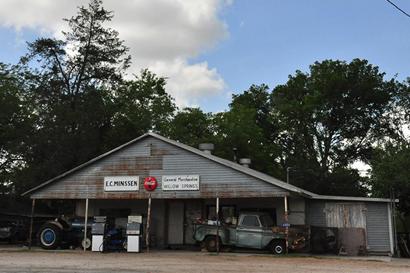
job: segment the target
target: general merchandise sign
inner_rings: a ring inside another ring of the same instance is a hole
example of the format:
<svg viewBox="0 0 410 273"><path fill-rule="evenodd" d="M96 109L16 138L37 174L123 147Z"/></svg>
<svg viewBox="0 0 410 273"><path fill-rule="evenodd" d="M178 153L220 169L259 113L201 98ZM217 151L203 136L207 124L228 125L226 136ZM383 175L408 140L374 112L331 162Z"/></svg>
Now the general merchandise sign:
<svg viewBox="0 0 410 273"><path fill-rule="evenodd" d="M199 189L199 175L175 175L173 176L162 176L162 189L165 191L198 191Z"/></svg>

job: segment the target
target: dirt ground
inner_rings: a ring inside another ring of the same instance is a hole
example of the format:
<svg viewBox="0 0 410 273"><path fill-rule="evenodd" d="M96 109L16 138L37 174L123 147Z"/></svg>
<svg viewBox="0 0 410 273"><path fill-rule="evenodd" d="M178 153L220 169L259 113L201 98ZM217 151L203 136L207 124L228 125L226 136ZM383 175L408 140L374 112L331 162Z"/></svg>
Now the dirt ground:
<svg viewBox="0 0 410 273"><path fill-rule="evenodd" d="M222 253L218 255L203 252L175 251L156 251L148 253L109 253L105 254L99 253L85 252L77 251L0 251L0 272L54 272L58 273L75 272L105 273L112 272L196 272L276 272L285 273L312 272L317 273L326 272L341 272L345 273L352 272L358 273L365 272L375 273L380 272L391 272L410 273L410 261L401 259L377 258L379 261L348 258L286 256L275 256L266 254Z"/></svg>

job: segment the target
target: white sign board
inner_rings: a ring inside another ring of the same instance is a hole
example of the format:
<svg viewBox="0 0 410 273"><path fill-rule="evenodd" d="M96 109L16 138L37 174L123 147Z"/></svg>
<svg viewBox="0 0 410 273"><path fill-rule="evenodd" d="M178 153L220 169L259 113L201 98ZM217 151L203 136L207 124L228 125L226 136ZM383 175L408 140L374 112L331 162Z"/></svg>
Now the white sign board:
<svg viewBox="0 0 410 273"><path fill-rule="evenodd" d="M104 177L104 191L115 192L134 191L138 191L139 189L139 176L107 176L109 177Z"/></svg>
<svg viewBox="0 0 410 273"><path fill-rule="evenodd" d="M199 175L177 175L175 176L162 176L162 189L165 191L198 191L199 189Z"/></svg>

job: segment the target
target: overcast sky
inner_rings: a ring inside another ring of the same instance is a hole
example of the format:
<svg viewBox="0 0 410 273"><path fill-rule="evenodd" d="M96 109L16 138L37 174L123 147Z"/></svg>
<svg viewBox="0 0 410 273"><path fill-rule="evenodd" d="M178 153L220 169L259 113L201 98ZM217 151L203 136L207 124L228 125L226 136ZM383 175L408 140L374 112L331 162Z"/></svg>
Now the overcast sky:
<svg viewBox="0 0 410 273"><path fill-rule="evenodd" d="M174 96L179 106L199 106L207 111L221 111L227 108L232 94L245 90L252 84L266 83L271 87L286 82L287 76L298 69L305 71L312 62L329 58L347 60L358 57L367 59L377 65L391 77L395 75L401 80L410 75L410 19L395 9L384 0L345 0L341 1L305 0L170 0L104 0L105 7L115 13L112 25L130 48L133 62L130 72L137 72L142 68L147 67L160 75L168 78L167 90ZM59 36L65 24L62 20L75 14L77 6L87 4L88 0L0 0L0 62L15 63L25 51L25 43L41 36ZM393 0L403 9L410 12L410 0Z"/></svg>

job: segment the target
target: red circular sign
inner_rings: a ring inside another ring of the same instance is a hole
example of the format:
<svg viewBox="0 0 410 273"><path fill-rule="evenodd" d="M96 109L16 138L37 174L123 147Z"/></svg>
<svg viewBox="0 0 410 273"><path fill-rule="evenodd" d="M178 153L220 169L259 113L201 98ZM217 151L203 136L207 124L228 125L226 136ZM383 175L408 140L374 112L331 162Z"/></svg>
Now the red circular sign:
<svg viewBox="0 0 410 273"><path fill-rule="evenodd" d="M151 176L144 178L144 187L147 191L151 191L155 190L158 184L156 178Z"/></svg>

